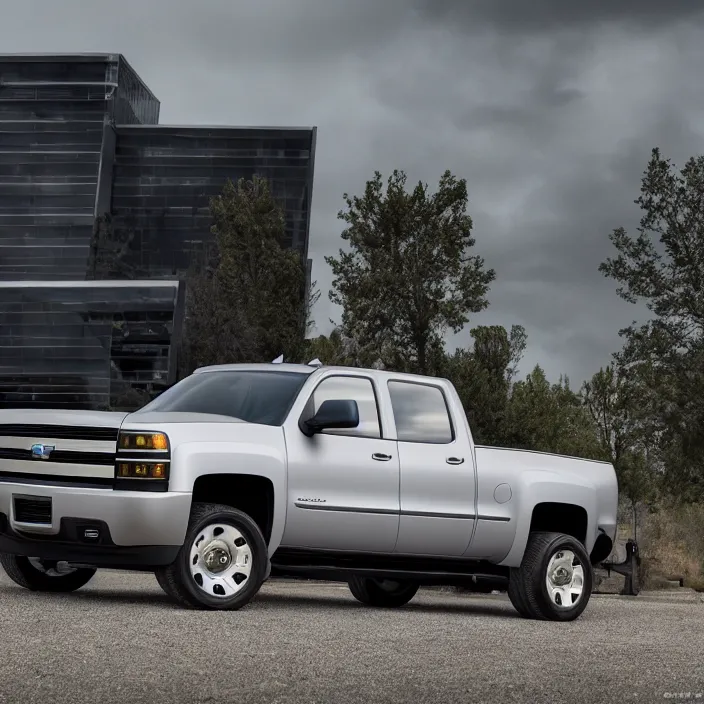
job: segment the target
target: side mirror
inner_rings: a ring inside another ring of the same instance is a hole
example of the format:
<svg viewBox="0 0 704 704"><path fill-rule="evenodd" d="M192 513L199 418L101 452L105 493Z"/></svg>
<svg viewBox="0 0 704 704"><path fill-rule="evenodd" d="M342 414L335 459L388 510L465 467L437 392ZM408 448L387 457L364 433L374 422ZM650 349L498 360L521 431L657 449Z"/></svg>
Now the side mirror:
<svg viewBox="0 0 704 704"><path fill-rule="evenodd" d="M302 432L309 437L328 429L339 429L356 428L359 424L359 411L356 401L350 400L326 400L321 405L316 414L311 418L306 421L302 421L300 425Z"/></svg>

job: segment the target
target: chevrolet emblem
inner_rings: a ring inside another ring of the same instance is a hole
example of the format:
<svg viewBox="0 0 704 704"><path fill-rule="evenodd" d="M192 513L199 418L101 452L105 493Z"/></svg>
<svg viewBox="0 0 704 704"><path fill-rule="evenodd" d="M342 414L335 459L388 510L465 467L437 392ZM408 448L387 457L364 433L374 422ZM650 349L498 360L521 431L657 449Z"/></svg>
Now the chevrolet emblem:
<svg viewBox="0 0 704 704"><path fill-rule="evenodd" d="M49 445L39 444L35 444L31 446L31 453L32 459L41 460L49 460L51 453L55 450L55 446Z"/></svg>

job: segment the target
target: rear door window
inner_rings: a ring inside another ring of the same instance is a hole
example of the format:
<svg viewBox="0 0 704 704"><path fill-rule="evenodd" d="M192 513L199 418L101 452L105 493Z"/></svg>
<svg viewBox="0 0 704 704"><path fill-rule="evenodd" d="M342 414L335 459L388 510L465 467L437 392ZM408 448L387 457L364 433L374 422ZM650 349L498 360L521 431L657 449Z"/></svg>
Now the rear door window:
<svg viewBox="0 0 704 704"><path fill-rule="evenodd" d="M435 444L446 444L454 441L454 433L448 407L443 391L438 387L424 384L398 381L389 381L388 386L391 399L398 441Z"/></svg>

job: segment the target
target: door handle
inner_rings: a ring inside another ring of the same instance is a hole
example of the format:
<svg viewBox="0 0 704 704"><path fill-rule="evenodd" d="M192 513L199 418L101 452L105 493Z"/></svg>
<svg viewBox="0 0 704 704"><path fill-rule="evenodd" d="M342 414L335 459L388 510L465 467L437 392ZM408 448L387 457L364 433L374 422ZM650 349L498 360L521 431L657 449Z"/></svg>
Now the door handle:
<svg viewBox="0 0 704 704"><path fill-rule="evenodd" d="M464 458L452 457L448 457L446 460L447 463L453 465L459 465L464 463Z"/></svg>
<svg viewBox="0 0 704 704"><path fill-rule="evenodd" d="M391 457L393 456L382 453L376 453L372 454L372 459L379 461L389 461L393 458Z"/></svg>

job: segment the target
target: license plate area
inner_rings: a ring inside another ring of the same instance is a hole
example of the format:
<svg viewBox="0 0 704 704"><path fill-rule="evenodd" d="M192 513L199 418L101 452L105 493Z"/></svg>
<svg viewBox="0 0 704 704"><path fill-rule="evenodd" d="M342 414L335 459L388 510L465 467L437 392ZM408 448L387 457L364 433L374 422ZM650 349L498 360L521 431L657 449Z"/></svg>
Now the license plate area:
<svg viewBox="0 0 704 704"><path fill-rule="evenodd" d="M35 525L43 525L48 526L52 525L52 501L51 497L13 495L14 513L14 518L15 522Z"/></svg>

